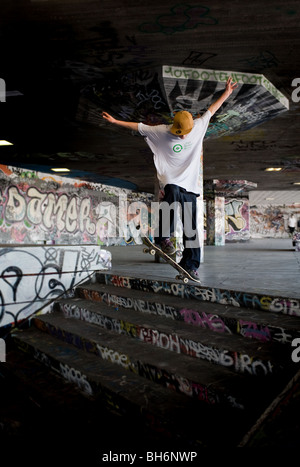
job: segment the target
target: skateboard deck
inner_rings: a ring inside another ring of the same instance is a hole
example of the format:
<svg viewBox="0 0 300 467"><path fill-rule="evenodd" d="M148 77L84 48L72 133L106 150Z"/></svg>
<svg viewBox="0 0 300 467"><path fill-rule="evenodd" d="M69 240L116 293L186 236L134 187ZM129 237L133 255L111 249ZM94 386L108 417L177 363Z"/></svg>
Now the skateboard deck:
<svg viewBox="0 0 300 467"><path fill-rule="evenodd" d="M152 255L153 256L157 255L162 258L170 265L175 269L180 273L176 276L176 279L179 279L186 283L190 280L199 284L201 284L200 280L195 279L191 276L175 261L169 256L165 253L147 237L142 237L143 244L147 246L148 247L143 249L144 253L148 253Z"/></svg>

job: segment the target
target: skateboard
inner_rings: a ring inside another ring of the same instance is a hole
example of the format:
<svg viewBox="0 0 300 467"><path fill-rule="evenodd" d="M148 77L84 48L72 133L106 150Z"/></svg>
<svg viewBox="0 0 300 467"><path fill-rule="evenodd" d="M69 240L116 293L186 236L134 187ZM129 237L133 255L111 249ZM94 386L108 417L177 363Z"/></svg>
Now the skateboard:
<svg viewBox="0 0 300 467"><path fill-rule="evenodd" d="M147 237L142 237L143 244L148 248L144 248L144 253L148 253L152 255L153 256L157 255L163 259L170 265L180 273L176 276L176 279L181 279L184 283L188 283L189 280L196 282L199 284L201 284L200 280L195 279L191 276L175 261L169 256L165 253Z"/></svg>

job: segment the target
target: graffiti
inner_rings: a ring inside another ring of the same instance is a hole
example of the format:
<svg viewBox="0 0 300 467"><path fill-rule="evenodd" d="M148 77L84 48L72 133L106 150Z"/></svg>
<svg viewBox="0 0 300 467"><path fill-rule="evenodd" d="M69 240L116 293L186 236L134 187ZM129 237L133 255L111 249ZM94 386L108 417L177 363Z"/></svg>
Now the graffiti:
<svg viewBox="0 0 300 467"><path fill-rule="evenodd" d="M55 225L58 231L62 231L66 230L69 233L74 233L78 231L82 232L86 232L93 236L97 230L100 231L101 219L96 223L91 221L90 217L91 211L91 200L88 198L79 199L74 196L69 196L64 193L56 196L52 193L43 193L33 187L28 188L26 195L22 195L17 186L10 186L7 191L3 214L5 219L9 223L14 223L22 221L26 218L28 225L41 225L43 229L52 230Z"/></svg>
<svg viewBox="0 0 300 467"><path fill-rule="evenodd" d="M241 211L241 209L243 205L243 201L239 200L231 200L230 202L226 203L226 223L227 221L226 232L230 231L229 230L229 224L235 230L239 231L243 229L245 225L245 220L242 216Z"/></svg>
<svg viewBox="0 0 300 467"><path fill-rule="evenodd" d="M215 405L220 403L223 399L222 395L217 394L212 388L190 380L179 375L172 374L165 369L162 369L148 363L145 363L138 360L136 363L136 367L135 372L139 375L164 386L171 390L193 397L210 405ZM230 403L230 398L228 398L227 403Z"/></svg>
<svg viewBox="0 0 300 467"><path fill-rule="evenodd" d="M86 89L83 96L87 101L88 105L90 102L98 106L98 110L94 110L100 115L100 110L108 106L107 102L110 102L111 113L118 116L123 119L129 119L133 121L142 121L147 124L158 124L163 122L168 123L170 120L169 111L161 85L161 81L157 71L141 70L125 73L117 81L114 77L108 81L102 81L96 86ZM105 125L104 119L98 120L98 125ZM119 128L115 128L114 131L120 132ZM134 131L133 135L137 135Z"/></svg>
<svg viewBox="0 0 300 467"><path fill-rule="evenodd" d="M174 78L188 80L190 80L221 82L225 83L231 75L233 81L239 84L247 84L264 86L270 90L271 94L281 98L284 97L279 91L275 89L271 83L261 74L254 74L242 72L223 71L217 70L203 69L189 68L183 67L163 66L163 78Z"/></svg>
<svg viewBox="0 0 300 467"><path fill-rule="evenodd" d="M241 140L239 141L234 141L231 143L234 147L234 150L238 152L249 151L263 151L269 149L274 149L277 147L277 143L274 141L267 142L265 141L255 141L257 140L249 141L245 141Z"/></svg>
<svg viewBox="0 0 300 467"><path fill-rule="evenodd" d="M82 287L77 290L77 294L82 297L89 300L103 301L106 305L117 307L115 308L121 307L127 309L132 309L139 312L148 313L173 319L178 319L178 315L176 310L171 306L161 303L149 301L147 300L137 299L133 297L121 297L107 292L103 292L91 290Z"/></svg>
<svg viewBox="0 0 300 467"><path fill-rule="evenodd" d="M254 294L250 292L243 292L216 288L202 287L177 283L119 276L109 274L101 273L104 281L107 285L111 285L150 292L172 295L179 298L192 299L200 301L205 301L240 307L246 307L252 309L258 309L295 316L300 316L300 300L294 299L276 297L260 294Z"/></svg>
<svg viewBox="0 0 300 467"><path fill-rule="evenodd" d="M76 295L84 299L92 301L100 301L113 308L119 310L126 309L131 309L142 313L165 317L173 320L182 321L188 324L224 334L239 334L249 338L265 342L273 340L284 344L290 343L292 339L298 335L298 331L287 330L281 327L259 324L256 320L257 317L255 312L251 313L251 319L245 320L237 315L234 319L232 316L227 316L226 311L220 315L199 310L191 304L189 308L181 308L180 304L172 306L166 304L161 301L134 299L136 298L123 296L121 292L117 295L102 291L90 289L82 286L76 289ZM88 310L64 304L61 309L67 316L85 320L120 333L124 332L134 337L140 335L140 328L133 329L131 325L127 328L127 323L122 320L119 321Z"/></svg>
<svg viewBox="0 0 300 467"><path fill-rule="evenodd" d="M122 327L123 321L122 323L118 320L104 315L100 313L96 312L74 305L70 306L70 305L65 304L60 306L65 317L69 318L80 319L89 323L94 324L106 329L114 331L120 334L122 333Z"/></svg>
<svg viewBox="0 0 300 467"><path fill-rule="evenodd" d="M265 362L252 356L234 351L230 351L223 349L214 348L202 342L181 337L175 332L170 333L161 331L148 326L141 326L118 318L114 319L99 310L98 312L101 317L96 320L97 324L107 329L115 331L119 334L124 334L165 350L186 355L205 360L234 369L236 371L253 375L260 374L269 374L272 370L272 366L269 361ZM102 358L118 364L127 369L130 367L130 361L126 355L97 344L98 349ZM89 321L90 314L86 309L78 310L74 313L74 308L63 305L61 307L66 317L72 317L80 315L80 319ZM242 328L245 324L250 325L250 323L244 323L241 321ZM248 332L243 328L245 334ZM95 324L95 319L91 321Z"/></svg>
<svg viewBox="0 0 300 467"><path fill-rule="evenodd" d="M35 319L35 324L42 327L45 332L88 352L94 353L104 360L117 365L137 375L150 380L167 388L213 405L222 403L242 409L243 405L232 395L222 393L218 394L212 386L208 387L195 380L189 379L182 375L173 373L171 369L163 368L153 363L133 358L126 353L106 345L94 342L92 338L87 339L60 328L46 321L41 324L37 324L38 319ZM252 375L264 375L272 371L271 363L267 362L263 362L258 359L253 359L246 355L242 354L238 356L232 357L223 351L218 351L207 346L201 348L194 345L196 351L199 351L203 357L213 362L219 361L220 364L232 367L236 371L240 371L246 373L251 372ZM73 374L73 378L80 381L84 384L86 380L79 374ZM184 345L193 346L188 340L184 340Z"/></svg>
<svg viewBox="0 0 300 467"><path fill-rule="evenodd" d="M244 65L246 69L249 68L258 69L258 68L262 69L276 67L278 66L279 62L275 55L272 52L268 51L262 51L259 55L253 56L243 59L242 59L238 61Z"/></svg>
<svg viewBox="0 0 300 467"><path fill-rule="evenodd" d="M47 310L46 305L54 298L63 294L78 282L87 277L95 270L106 269L111 266L111 254L93 246L75 247L44 247L4 248L0 249L1 266L0 275L0 326L4 327L10 324L16 326L18 322L24 320L43 307Z"/></svg>
<svg viewBox="0 0 300 467"><path fill-rule="evenodd" d="M147 100L151 100L152 103L155 110L157 110L161 109L163 105L165 105L158 91L154 89L155 90L151 90L151 92L146 94L146 95L143 94L139 91L136 96L138 100L138 106L145 103Z"/></svg>
<svg viewBox="0 0 300 467"><path fill-rule="evenodd" d="M34 350L34 358L40 362L47 367L51 368L51 359L47 354L36 348ZM28 351L28 348L25 350Z"/></svg>
<svg viewBox="0 0 300 467"><path fill-rule="evenodd" d="M80 372L80 371L68 366L68 365L60 363L60 370L63 377L68 381L77 385L82 391L88 393L86 394L92 395L93 393L92 389L88 381L87 382L87 377Z"/></svg>
<svg viewBox="0 0 300 467"><path fill-rule="evenodd" d="M176 334L167 334L155 329L150 329L140 328L140 339L146 342L163 349L180 353L205 360L234 369L236 371L243 373L248 373L252 375L263 374L265 375L272 372L272 365L270 361L264 362L259 359L256 359L245 354L240 354L237 352L217 349L199 342L194 341L190 339L185 339L181 338Z"/></svg>
<svg viewBox="0 0 300 467"><path fill-rule="evenodd" d="M183 3L176 5L170 9L170 13L158 16L154 22L148 22L142 23L139 27L139 31L147 33L155 33L159 32L168 35L183 31L190 29L195 29L197 26L202 24L207 25L214 25L218 23L218 20L210 15L210 10L208 7L199 5L191 6Z"/></svg>
<svg viewBox="0 0 300 467"><path fill-rule="evenodd" d="M120 354L119 352L97 344L97 347L99 351L100 355L102 359L107 360L113 363L115 363L121 366L126 369L130 368L131 362L129 358L126 354Z"/></svg>
<svg viewBox="0 0 300 467"><path fill-rule="evenodd" d="M230 199L225 202L225 235L227 241L232 240L247 240L250 238L249 215L249 203L247 199Z"/></svg>
<svg viewBox="0 0 300 467"><path fill-rule="evenodd" d="M237 112L233 110L228 110L226 113L217 115L216 118L217 122L220 123L225 122L233 117L238 116L238 117L240 116L239 112Z"/></svg>
<svg viewBox="0 0 300 467"><path fill-rule="evenodd" d="M70 244L79 243L97 243L103 245L116 244L141 243L139 227L139 209L147 208L153 198L153 195L132 193L128 190L77 181L63 183L58 179L41 175L28 178L26 171L14 169L13 173L8 173L9 179L3 181L0 191L0 229L3 243L36 243L41 242ZM10 183L13 178L14 184Z"/></svg>
<svg viewBox="0 0 300 467"><path fill-rule="evenodd" d="M204 312L199 312L195 310L191 309L181 309L180 314L183 318L186 323L195 325L207 329L211 330L215 332L232 334L229 328L225 323L225 320L219 316L214 314L208 314Z"/></svg>
<svg viewBox="0 0 300 467"><path fill-rule="evenodd" d="M236 152L251 151L255 152L257 151L261 151L279 149L289 149L293 150L297 146L294 144L284 144L273 141L256 140L255 139L251 140L253 141L241 140L232 141L230 145L233 145ZM299 168L299 160L296 159L288 161L279 161L275 164L286 166L288 167L289 165L294 166Z"/></svg>
<svg viewBox="0 0 300 467"><path fill-rule="evenodd" d="M127 409L132 410L132 406L125 408L123 399L123 404L120 404L120 399L117 393L112 394L110 390L104 386L100 380L96 381L91 376L99 372L99 363L96 361L85 361L84 372L72 366L62 363L61 359L68 358L73 358L78 359L78 351L70 346L67 348L63 345L56 343L55 350L55 356L51 355L47 355L34 347L34 344L28 344L21 340L17 339L16 342L18 348L34 357L63 377L69 382L77 385L78 388L84 393L88 395L96 395L100 397L104 404L122 414L126 412ZM127 383L132 384L132 382L127 380L127 376L123 376L120 382L114 382L121 385L124 385L124 380ZM105 369L102 364L101 372L105 372ZM109 374L111 377L111 370L109 370Z"/></svg>
<svg viewBox="0 0 300 467"><path fill-rule="evenodd" d="M290 108L288 101L263 75L257 74L186 67L165 66L163 68L163 81L168 103L171 111L187 110L197 117L209 107L224 90L225 84L230 75L239 85L228 102L223 104L221 111L212 118L206 134L206 138L233 134L237 131L247 130L276 116Z"/></svg>
<svg viewBox="0 0 300 467"><path fill-rule="evenodd" d="M268 325L263 325L252 322L251 321L239 320L238 325L240 334L245 337L253 338L259 340L263 342L267 342L273 340L282 344L290 344L295 336L299 332L288 331L282 328Z"/></svg>
<svg viewBox="0 0 300 467"><path fill-rule="evenodd" d="M289 235L287 227L287 221L291 211L295 213L300 212L299 205L296 204L291 207L284 205L280 206L280 205L273 206L269 205L254 205L250 207L251 235L251 237L256 238L272 237L277 238L288 238Z"/></svg>
<svg viewBox="0 0 300 467"><path fill-rule="evenodd" d="M224 197L217 196L213 199L207 199L206 206L206 231L207 235L206 242L209 245L225 245L225 225L224 220L225 216L224 211Z"/></svg>
<svg viewBox="0 0 300 467"><path fill-rule="evenodd" d="M208 53L193 51L191 51L188 57L183 61L183 65L191 65L191 66L195 65L199 66L203 64L206 61L218 55L213 53Z"/></svg>

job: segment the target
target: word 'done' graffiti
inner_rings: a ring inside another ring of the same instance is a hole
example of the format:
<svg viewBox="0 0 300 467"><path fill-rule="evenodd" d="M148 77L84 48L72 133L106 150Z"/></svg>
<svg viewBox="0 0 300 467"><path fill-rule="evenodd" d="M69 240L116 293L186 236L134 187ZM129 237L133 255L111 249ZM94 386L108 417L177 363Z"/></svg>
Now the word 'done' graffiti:
<svg viewBox="0 0 300 467"><path fill-rule="evenodd" d="M91 242L96 242L98 237L104 243L105 239L122 237L127 233L129 219L135 216L136 212L132 215L128 206L127 195L114 196L108 201L105 196L86 190L85 195L77 194L74 190L54 192L50 191L44 191L35 186L30 186L23 192L23 185L10 185L2 194L0 191L0 227L4 236L11 231L10 239L6 238L8 244L14 240L14 243L24 242L24 238L30 241L47 239L47 234L52 233L58 243L76 242L75 234L80 241ZM14 233L14 228L18 230L18 236ZM147 210L146 204L142 203L143 208Z"/></svg>
<svg viewBox="0 0 300 467"><path fill-rule="evenodd" d="M10 186L7 191L7 198L4 216L7 222L13 223L22 221L26 218L31 224L40 225L49 230L53 229L54 224L59 231L65 230L72 233L79 229L81 232L86 231L92 234L95 233L97 226L90 218L91 208L91 198L86 198L80 199L76 196L70 196L63 192L60 196L53 193L44 193L34 187L28 188L26 195L21 194L17 186Z"/></svg>
<svg viewBox="0 0 300 467"><path fill-rule="evenodd" d="M40 235L39 240L48 233L52 233L57 243L74 243L74 234L78 234L86 242L96 242L97 238L104 241L114 238L125 237L130 222L134 221L140 236L149 234L149 230L154 231L158 225L159 209L162 213L163 223L162 221L163 236L170 236L170 226L171 212L176 213L176 218L181 207L176 201L171 205L164 203L135 200L130 202L126 195L122 194L114 197L111 201L95 196L80 196L71 192L52 193L43 191L34 186L30 186L25 193L17 185L10 185L2 196L2 218L0 228L4 232L4 220L6 230L16 225L19 231L35 231ZM191 223L191 203L186 202L183 207L185 214L185 229L191 232L190 239L198 232L193 230Z"/></svg>

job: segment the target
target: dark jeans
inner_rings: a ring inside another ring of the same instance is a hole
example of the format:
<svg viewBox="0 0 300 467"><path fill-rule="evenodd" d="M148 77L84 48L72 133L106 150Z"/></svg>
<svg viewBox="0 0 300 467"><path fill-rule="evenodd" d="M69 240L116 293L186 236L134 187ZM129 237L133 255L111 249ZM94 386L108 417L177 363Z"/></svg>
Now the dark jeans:
<svg viewBox="0 0 300 467"><path fill-rule="evenodd" d="M198 269L200 265L201 251L199 238L197 232L197 195L186 190L176 185L168 184L164 188L165 193L164 198L160 204L159 213L159 226L157 234L155 238L156 243L160 243L164 239L174 235L175 228L178 216L178 209L181 215L181 219L183 226L183 242L184 248L182 260L180 262L181 266L191 269Z"/></svg>

